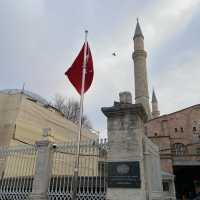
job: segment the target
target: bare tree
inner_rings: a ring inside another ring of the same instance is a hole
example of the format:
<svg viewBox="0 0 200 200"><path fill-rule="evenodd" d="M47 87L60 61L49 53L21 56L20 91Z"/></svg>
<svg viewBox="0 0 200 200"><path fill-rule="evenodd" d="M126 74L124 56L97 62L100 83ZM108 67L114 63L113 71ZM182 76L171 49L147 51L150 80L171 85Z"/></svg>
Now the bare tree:
<svg viewBox="0 0 200 200"><path fill-rule="evenodd" d="M76 101L76 100L63 97L63 96L56 94L53 100L53 101L52 105L61 112L63 113L65 118L75 123L78 123L79 119L80 109L79 102ZM90 121L86 115L84 115L82 119L83 125L83 126L88 128L92 128Z"/></svg>

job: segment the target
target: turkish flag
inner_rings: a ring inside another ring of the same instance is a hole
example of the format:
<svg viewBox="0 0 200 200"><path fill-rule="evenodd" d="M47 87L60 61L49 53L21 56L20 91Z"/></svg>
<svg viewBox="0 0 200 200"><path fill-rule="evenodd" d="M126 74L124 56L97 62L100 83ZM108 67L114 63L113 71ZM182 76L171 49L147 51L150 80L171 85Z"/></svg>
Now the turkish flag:
<svg viewBox="0 0 200 200"><path fill-rule="evenodd" d="M81 50L75 60L71 66L65 73L65 74L69 79L72 84L76 89L79 94L81 95L82 81L83 66L84 58L84 51L85 45L87 45L86 48L86 68L84 93L89 89L93 80L93 61L90 49L88 43L84 43L84 44Z"/></svg>

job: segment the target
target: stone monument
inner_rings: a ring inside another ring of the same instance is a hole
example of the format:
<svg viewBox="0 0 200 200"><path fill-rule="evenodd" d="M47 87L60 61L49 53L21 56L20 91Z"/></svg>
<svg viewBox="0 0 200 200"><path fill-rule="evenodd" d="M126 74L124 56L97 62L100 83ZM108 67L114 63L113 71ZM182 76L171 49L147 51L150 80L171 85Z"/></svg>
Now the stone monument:
<svg viewBox="0 0 200 200"><path fill-rule="evenodd" d="M102 111L107 118L108 142L109 142L108 163L108 184L107 199L112 200L145 200L146 198L144 167L143 147L144 123L148 117L142 104L132 104L132 100L131 93L127 92L122 92L124 93L120 93L120 102L114 102L114 105L111 107L103 107Z"/></svg>

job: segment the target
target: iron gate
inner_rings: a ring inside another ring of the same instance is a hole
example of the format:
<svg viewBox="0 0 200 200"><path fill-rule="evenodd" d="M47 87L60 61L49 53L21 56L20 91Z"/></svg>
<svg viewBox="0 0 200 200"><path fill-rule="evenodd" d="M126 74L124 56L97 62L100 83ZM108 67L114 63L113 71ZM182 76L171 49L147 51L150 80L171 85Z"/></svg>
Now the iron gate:
<svg viewBox="0 0 200 200"><path fill-rule="evenodd" d="M82 141L80 145L80 151L79 172L77 192L77 196L79 200L105 199L107 185L106 164L107 148L107 144L105 140L97 141L92 140L90 141ZM73 187L73 178L77 145L73 142L69 143L61 144L56 147L53 158L52 176L49 183L48 196L50 200L59 199L66 199L71 200L72 198L74 188Z"/></svg>

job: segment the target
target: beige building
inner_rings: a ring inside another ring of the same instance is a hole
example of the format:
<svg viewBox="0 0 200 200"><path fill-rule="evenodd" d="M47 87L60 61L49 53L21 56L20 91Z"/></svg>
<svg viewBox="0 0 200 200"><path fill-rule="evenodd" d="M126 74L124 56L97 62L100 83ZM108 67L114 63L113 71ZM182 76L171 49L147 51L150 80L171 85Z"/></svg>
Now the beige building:
<svg viewBox="0 0 200 200"><path fill-rule="evenodd" d="M44 129L49 130L48 133L53 141L57 142L61 142L73 140L76 140L78 131L77 125L68 120L64 118L63 114L48 104L44 99L37 95L27 91L23 92L19 90L5 90L0 92L0 146L11 145L15 145L23 143L28 144L34 144L36 140L40 139L43 135ZM99 135L85 128L82 133L82 140L89 139L97 139Z"/></svg>
<svg viewBox="0 0 200 200"><path fill-rule="evenodd" d="M76 148L70 148L70 144L72 146L76 144L78 132L78 126L72 122L64 118L63 114L48 104L48 102L36 94L27 91L15 90L5 90L0 92L0 145L1 149L0 162L0 176L8 177L19 176L32 176L35 172L35 166L30 170L25 170L24 164L28 164L33 163L36 155L34 149L30 150L28 149L37 141L43 139L44 134L48 135L48 139L60 146L65 142L63 149L69 153L63 154L58 152L54 157L53 162L54 166L52 174L57 174L60 168L60 164L63 163L62 158L67 162L64 165L65 169L63 173L73 173L74 159ZM95 140L99 138L98 134L88 129L83 129L81 140ZM92 158L89 156L80 156L80 163L87 163L87 167L91 169L91 164L87 161ZM6 146L12 146L7 152L2 148ZM79 173L83 174L83 169L80 166ZM15 154L11 153L15 150ZM97 159L96 156L93 160ZM91 153L86 152L90 155Z"/></svg>

